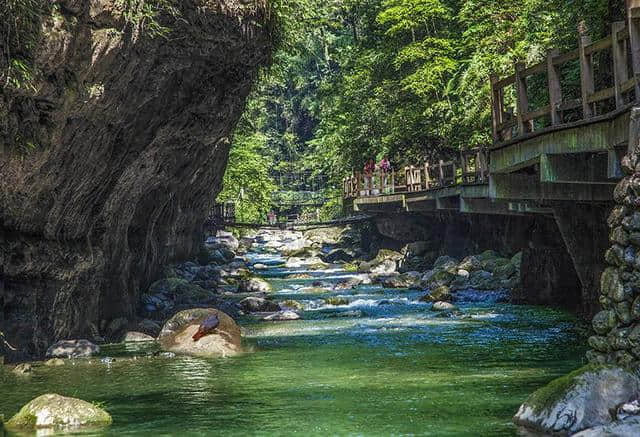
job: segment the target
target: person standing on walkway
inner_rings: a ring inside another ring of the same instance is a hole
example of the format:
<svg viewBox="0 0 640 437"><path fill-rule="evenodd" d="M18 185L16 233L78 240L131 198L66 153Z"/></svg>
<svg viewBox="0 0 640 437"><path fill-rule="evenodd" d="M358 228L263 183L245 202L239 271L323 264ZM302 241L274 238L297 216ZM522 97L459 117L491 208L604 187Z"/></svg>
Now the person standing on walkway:
<svg viewBox="0 0 640 437"><path fill-rule="evenodd" d="M391 165L389 161L385 155L381 160L378 166L381 171L381 177L382 181L381 186L383 193L387 193L390 192L390 188L388 185L388 174L391 170Z"/></svg>
<svg viewBox="0 0 640 437"><path fill-rule="evenodd" d="M365 195L370 195L373 187L372 185L373 179L373 174L376 168L375 162L371 157L366 163L364 167L364 182L365 186L364 187Z"/></svg>

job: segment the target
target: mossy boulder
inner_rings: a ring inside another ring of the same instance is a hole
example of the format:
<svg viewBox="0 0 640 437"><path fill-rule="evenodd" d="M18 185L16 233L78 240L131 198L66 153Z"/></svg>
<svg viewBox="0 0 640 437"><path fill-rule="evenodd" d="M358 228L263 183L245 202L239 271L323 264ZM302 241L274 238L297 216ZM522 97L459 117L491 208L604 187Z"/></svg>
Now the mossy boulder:
<svg viewBox="0 0 640 437"><path fill-rule="evenodd" d="M303 304L298 301L294 300L286 300L281 302L281 306L283 307L290 308L296 310L303 310L304 308Z"/></svg>
<svg viewBox="0 0 640 437"><path fill-rule="evenodd" d="M111 416L101 408L91 403L78 399L52 394L44 394L34 399L27 404L5 424L9 430L24 431L32 431L44 429L49 429L53 431L60 431L98 428L110 425L112 421Z"/></svg>
<svg viewBox="0 0 640 437"><path fill-rule="evenodd" d="M589 428L612 422L611 411L621 404L637 398L640 394L640 378L630 370L621 367L591 364L555 380L533 393L521 406L514 418L514 422L519 425L548 433L571 434Z"/></svg>
<svg viewBox="0 0 640 437"><path fill-rule="evenodd" d="M455 272L453 273L447 270L433 270L423 276L422 281L422 285L427 288L436 288L445 285L449 285L455 278Z"/></svg>
<svg viewBox="0 0 640 437"><path fill-rule="evenodd" d="M349 304L349 300L345 298L341 297L331 297L324 300L327 305L332 305L336 306L343 305L347 305Z"/></svg>
<svg viewBox="0 0 640 437"><path fill-rule="evenodd" d="M421 298L420 297L420 301L427 302L450 301L451 299L450 289L447 285L442 285L433 289L426 295Z"/></svg>

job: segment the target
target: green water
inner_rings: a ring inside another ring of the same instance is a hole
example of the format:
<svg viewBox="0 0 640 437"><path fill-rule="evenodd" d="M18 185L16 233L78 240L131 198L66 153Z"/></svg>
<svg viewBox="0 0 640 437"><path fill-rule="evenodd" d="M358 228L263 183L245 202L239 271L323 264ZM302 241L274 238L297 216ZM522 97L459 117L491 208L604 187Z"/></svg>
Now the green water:
<svg viewBox="0 0 640 437"><path fill-rule="evenodd" d="M31 377L17 377L6 368L0 375L0 414L10 417L27 401L47 391L103 403L114 418L113 426L98 435L234 435L339 435L380 436L384 435L485 436L516 435L511 418L521 402L536 388L580 365L584 350L573 331L574 321L569 314L549 309L488 302L459 302L463 317L445 318L429 310L430 305L415 302L422 292L384 289L367 285L354 290L323 292L309 287L311 280L282 280L283 269L273 268L266 272L277 289L276 300L295 299L306 305L302 320L290 322L260 322L249 319L241 321L251 353L238 357L212 360L184 357L167 358L146 356L153 346L116 345L103 347L103 354L117 358L113 364L76 360L66 367L36 367ZM345 296L352 302L348 305L328 308L321 300L331 296ZM345 272L317 272L313 273L326 282L336 282ZM266 255L252 255L261 262L270 260Z"/></svg>

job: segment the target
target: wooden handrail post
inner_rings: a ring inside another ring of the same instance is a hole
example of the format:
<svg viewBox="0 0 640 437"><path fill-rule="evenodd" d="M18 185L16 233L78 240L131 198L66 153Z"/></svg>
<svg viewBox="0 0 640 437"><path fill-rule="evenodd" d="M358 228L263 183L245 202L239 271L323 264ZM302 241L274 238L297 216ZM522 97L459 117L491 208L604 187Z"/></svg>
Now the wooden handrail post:
<svg viewBox="0 0 640 437"><path fill-rule="evenodd" d="M451 162L452 162L452 185L454 185L454 187L457 183L457 169L456 160L454 157Z"/></svg>
<svg viewBox="0 0 640 437"><path fill-rule="evenodd" d="M527 133L527 127L523 117L528 110L528 101L526 81L526 77L521 77L521 71L525 69L525 64L520 62L515 64L515 82L517 97L517 120L518 130L520 135Z"/></svg>
<svg viewBox="0 0 640 437"><path fill-rule="evenodd" d="M640 0L627 0L627 7L628 25L632 64L632 69L634 76L636 79L634 88L635 94L635 101L640 102L640 85L638 82L638 75L640 75Z"/></svg>
<svg viewBox="0 0 640 437"><path fill-rule="evenodd" d="M496 88L496 84L498 81L498 77L494 74L490 74L490 80L492 96L492 118L493 138L494 142L500 141L500 134L498 128L503 122L503 106L502 95L501 90Z"/></svg>
<svg viewBox="0 0 640 437"><path fill-rule="evenodd" d="M425 184L425 190L429 190L431 181L429 173L429 165L427 161L425 161L424 164Z"/></svg>
<svg viewBox="0 0 640 437"><path fill-rule="evenodd" d="M547 56L547 79L549 94L550 113L552 125L560 124L562 122L561 113L557 110L559 105L562 103L562 92L558 72L556 67L553 63L553 58L559 54L559 49L553 49L548 51Z"/></svg>
<svg viewBox="0 0 640 437"><path fill-rule="evenodd" d="M591 44L591 39L587 32L587 31L584 21L578 25L579 37L579 57L580 65L581 87L581 94L583 113L583 118L586 119L593 117L593 111L591 105L588 101L589 97L594 93L594 82L592 60L592 56L585 53L585 47Z"/></svg>
<svg viewBox="0 0 640 437"><path fill-rule="evenodd" d="M611 37L612 41L612 48L613 66L614 84L616 108L621 108L624 104L623 94L620 85L628 80L628 71L627 58L626 41L619 41L617 35L620 30L624 29L625 25L624 21L620 21L612 23L612 33Z"/></svg>
<svg viewBox="0 0 640 437"><path fill-rule="evenodd" d="M466 175L468 172L468 166L467 157L461 150L460 157L462 169L462 181L463 185L466 181L465 178L467 177Z"/></svg>
<svg viewBox="0 0 640 437"><path fill-rule="evenodd" d="M439 162L439 185L441 188L444 184L444 179L443 164L443 160L440 159Z"/></svg>

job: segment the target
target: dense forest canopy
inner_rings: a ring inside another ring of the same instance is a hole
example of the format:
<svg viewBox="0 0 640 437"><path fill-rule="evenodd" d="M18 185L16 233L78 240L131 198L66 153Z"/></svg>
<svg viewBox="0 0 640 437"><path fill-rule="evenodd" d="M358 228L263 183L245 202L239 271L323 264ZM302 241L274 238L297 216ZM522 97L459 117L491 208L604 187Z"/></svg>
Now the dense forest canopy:
<svg viewBox="0 0 640 437"><path fill-rule="evenodd" d="M270 194L276 190L287 191L291 187L277 185L273 172L299 172L304 170L328 176L328 200L320 210L325 217L337 213L342 178L362 166L366 159L388 156L395 167L430 158L445 157L457 150L487 145L491 142L489 76L493 73L504 76L512 73L515 62L538 63L550 48L568 50L577 47L577 24L584 20L588 32L594 39L609 34L612 21L624 19L624 2L619 0L282 0L277 5L281 29L281 46L269 71L264 72L235 134L224 189L218 200L240 200L238 214L242 220L262 219L273 206ZM578 66L567 75L579 76Z"/></svg>

